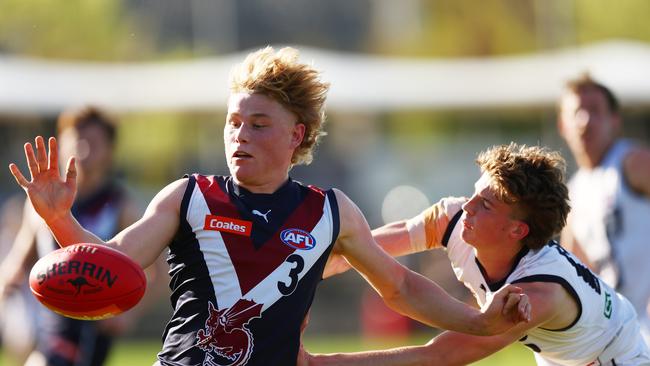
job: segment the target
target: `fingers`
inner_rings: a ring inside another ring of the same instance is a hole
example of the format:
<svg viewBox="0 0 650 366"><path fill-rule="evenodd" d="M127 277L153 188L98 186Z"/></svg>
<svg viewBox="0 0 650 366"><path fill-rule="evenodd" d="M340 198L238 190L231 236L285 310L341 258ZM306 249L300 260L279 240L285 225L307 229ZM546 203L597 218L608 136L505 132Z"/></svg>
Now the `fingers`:
<svg viewBox="0 0 650 366"><path fill-rule="evenodd" d="M522 321L529 322L531 318L531 312L532 308L527 295L526 294L522 294L518 306L519 320Z"/></svg>
<svg viewBox="0 0 650 366"><path fill-rule="evenodd" d="M65 181L66 185L75 185L76 183L76 178L77 174L75 161L76 161L74 157L70 157L67 163L66 170L66 179Z"/></svg>
<svg viewBox="0 0 650 366"><path fill-rule="evenodd" d="M56 139L54 137L50 137L48 140L49 155L48 164L48 169L53 170L57 172L59 171L58 162L58 151Z"/></svg>
<svg viewBox="0 0 650 366"><path fill-rule="evenodd" d="M50 153L49 158L48 155L43 136L37 136L35 139L36 152L32 143L25 143L24 148L25 155L29 171L32 179L42 173L46 172L48 169L52 169L58 173L58 151L55 138L51 137L48 142ZM30 182L25 177L17 166L13 163L9 165L9 169L19 185L25 189ZM75 172L75 178L76 176L76 169Z"/></svg>
<svg viewBox="0 0 650 366"><path fill-rule="evenodd" d="M502 309L503 309L501 314L506 315L512 312L516 309L517 309L522 295L520 294L513 293L509 293L505 299L505 303Z"/></svg>
<svg viewBox="0 0 650 366"><path fill-rule="evenodd" d="M509 293L505 300L505 303L503 307L503 315L508 316L510 313L512 317L516 322L524 321L529 323L531 316L531 310L532 308L527 295L522 293L516 293L512 292L514 293Z"/></svg>
<svg viewBox="0 0 650 366"><path fill-rule="evenodd" d="M12 174L17 182L21 187L26 188L29 182L27 180L20 171L16 164L12 163L8 166Z"/></svg>
<svg viewBox="0 0 650 366"><path fill-rule="evenodd" d="M47 159L47 152L44 140L42 136L38 136L35 138L36 152L36 161L38 166L39 172L46 172L48 164Z"/></svg>
<svg viewBox="0 0 650 366"><path fill-rule="evenodd" d="M38 164L35 155L33 148L31 144L32 143L26 143L24 146L24 150L29 170L32 178L38 174L39 172Z"/></svg>
<svg viewBox="0 0 650 366"><path fill-rule="evenodd" d="M505 291L506 293L506 295L513 293L517 293L518 294L523 292L523 290L521 288L514 285L509 284L505 286L498 292Z"/></svg>

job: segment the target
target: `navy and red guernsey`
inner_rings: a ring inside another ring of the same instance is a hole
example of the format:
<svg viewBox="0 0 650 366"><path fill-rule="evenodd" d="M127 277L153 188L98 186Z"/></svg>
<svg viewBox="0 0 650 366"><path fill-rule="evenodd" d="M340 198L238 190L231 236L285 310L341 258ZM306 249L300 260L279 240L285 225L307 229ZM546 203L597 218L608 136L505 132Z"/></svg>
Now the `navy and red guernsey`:
<svg viewBox="0 0 650 366"><path fill-rule="evenodd" d="M236 185L231 177L194 175L190 176L181 207L179 230L169 247L168 263L170 267L173 315L163 334L164 346L158 357L161 365L193 365L230 366L245 365L286 366L295 364L299 347L301 325L310 307L328 257L339 231L339 214L334 192L303 185L290 179L273 194L254 194Z"/></svg>

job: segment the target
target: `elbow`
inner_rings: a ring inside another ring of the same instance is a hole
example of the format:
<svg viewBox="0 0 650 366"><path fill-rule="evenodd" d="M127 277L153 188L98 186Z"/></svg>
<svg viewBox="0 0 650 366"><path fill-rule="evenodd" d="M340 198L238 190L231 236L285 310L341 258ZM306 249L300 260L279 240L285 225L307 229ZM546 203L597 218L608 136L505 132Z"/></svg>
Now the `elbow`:
<svg viewBox="0 0 650 366"><path fill-rule="evenodd" d="M389 279L379 291L382 298L386 305L390 307L393 310L403 314L405 313L404 309L405 300L408 299L408 277L404 271L400 270L390 277Z"/></svg>

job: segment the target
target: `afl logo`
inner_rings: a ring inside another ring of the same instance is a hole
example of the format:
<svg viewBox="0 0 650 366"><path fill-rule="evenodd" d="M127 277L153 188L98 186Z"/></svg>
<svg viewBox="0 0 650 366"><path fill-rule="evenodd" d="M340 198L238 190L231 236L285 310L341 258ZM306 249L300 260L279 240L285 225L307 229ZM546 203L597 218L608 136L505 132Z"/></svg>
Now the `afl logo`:
<svg viewBox="0 0 650 366"><path fill-rule="evenodd" d="M280 237L283 243L293 248L301 250L310 250L315 247L316 241L314 237L309 233L303 230L293 228L291 229L286 229L281 232Z"/></svg>

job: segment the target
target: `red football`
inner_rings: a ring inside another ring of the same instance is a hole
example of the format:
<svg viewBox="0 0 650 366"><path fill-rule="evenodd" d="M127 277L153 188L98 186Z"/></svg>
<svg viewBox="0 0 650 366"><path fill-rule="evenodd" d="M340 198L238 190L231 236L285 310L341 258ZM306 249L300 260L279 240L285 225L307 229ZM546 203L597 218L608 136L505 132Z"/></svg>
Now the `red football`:
<svg viewBox="0 0 650 366"><path fill-rule="evenodd" d="M130 309L140 301L146 289L146 278L141 267L123 253L103 245L81 243L68 246L54 251L39 259L30 272L29 281L31 291L41 303L56 313L72 318L86 320L97 320L111 317Z"/></svg>

